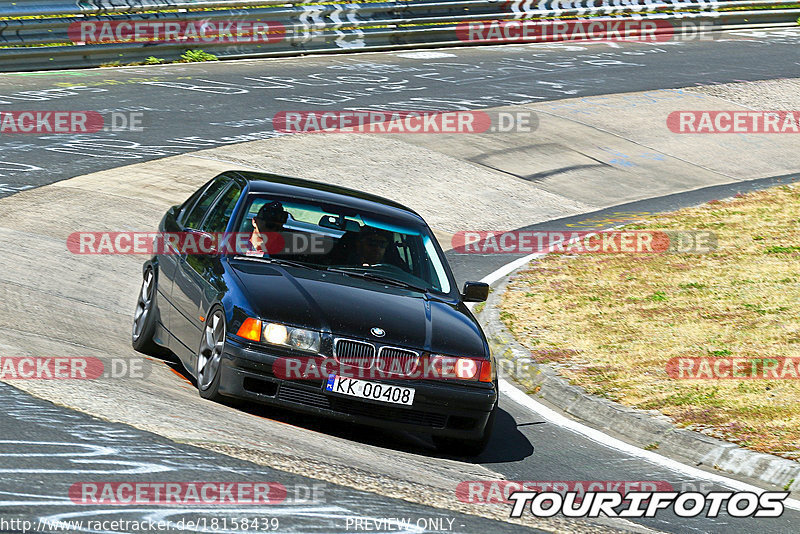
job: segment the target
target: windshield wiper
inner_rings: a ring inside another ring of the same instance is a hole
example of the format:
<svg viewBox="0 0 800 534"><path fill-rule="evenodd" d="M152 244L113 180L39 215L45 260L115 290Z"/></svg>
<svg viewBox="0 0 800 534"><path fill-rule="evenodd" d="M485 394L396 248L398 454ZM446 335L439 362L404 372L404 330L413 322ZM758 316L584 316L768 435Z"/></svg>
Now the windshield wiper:
<svg viewBox="0 0 800 534"><path fill-rule="evenodd" d="M310 264L285 259L266 257L244 256L235 256L235 259L242 259L265 263L275 264L283 266L288 266L311 269L314 270L327 270L327 266Z"/></svg>
<svg viewBox="0 0 800 534"><path fill-rule="evenodd" d="M396 286L424 293L428 292L427 288L423 288L407 282L393 278L380 275L372 272L354 271L332 267L327 269L330 272L335 272L347 275Z"/></svg>

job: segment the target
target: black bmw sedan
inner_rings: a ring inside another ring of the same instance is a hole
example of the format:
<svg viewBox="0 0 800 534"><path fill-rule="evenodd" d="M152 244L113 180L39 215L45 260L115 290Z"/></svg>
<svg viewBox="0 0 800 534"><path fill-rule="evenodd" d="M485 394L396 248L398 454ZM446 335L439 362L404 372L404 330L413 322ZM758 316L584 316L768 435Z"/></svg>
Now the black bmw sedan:
<svg viewBox="0 0 800 534"><path fill-rule="evenodd" d="M133 347L140 352L155 354L166 349L176 354L196 381L201 397L214 400L230 397L368 425L428 433L443 452L463 456L476 455L486 447L497 409L498 395L496 364L480 326L464 303L486 300L488 285L467 281L461 293L433 232L416 212L390 200L342 187L270 174L230 171L213 178L181 205L170 208L159 225L160 247L143 266L143 284L137 301L132 334Z"/></svg>

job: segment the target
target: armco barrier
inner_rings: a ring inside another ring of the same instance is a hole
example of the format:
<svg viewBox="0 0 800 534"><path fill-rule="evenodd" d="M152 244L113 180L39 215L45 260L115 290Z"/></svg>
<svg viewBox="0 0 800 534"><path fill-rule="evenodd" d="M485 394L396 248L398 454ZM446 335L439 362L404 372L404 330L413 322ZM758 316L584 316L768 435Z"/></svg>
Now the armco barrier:
<svg viewBox="0 0 800 534"><path fill-rule="evenodd" d="M694 38L698 31L792 25L800 15L800 2L769 0L722 1L684 0L606 0L571 0L439 0L348 3L336 1L326 3L270 0L73 0L20 0L0 3L0 72L96 66L116 62L123 64L142 61L151 56L169 60L176 60L188 49L200 49L224 58L294 55L315 52L340 52L472 44L495 44L514 40L495 34L484 40L469 39L468 24L480 23L513 29L518 35L521 21L532 34L526 34L528 42L565 39L564 34L553 38L554 25L569 28L599 20L628 22L627 38L641 35L636 27L646 21L653 23L660 33L669 32L668 38ZM90 24L111 28L165 27L170 22L174 28L252 28L244 31L219 31L216 38L187 38L185 33L166 41L161 34L131 33L112 33L100 42L82 41L89 34L80 30ZM602 34L591 33L586 37L603 38ZM530 36L541 28L539 37Z"/></svg>

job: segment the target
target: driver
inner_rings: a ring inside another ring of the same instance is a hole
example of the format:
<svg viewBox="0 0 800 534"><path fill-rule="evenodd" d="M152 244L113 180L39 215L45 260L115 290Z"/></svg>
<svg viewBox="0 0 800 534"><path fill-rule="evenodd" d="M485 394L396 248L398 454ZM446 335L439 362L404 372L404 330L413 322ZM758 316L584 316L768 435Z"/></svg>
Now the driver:
<svg viewBox="0 0 800 534"><path fill-rule="evenodd" d="M279 232L283 230L283 226L288 218L288 212L285 211L281 202L274 201L263 205L252 219L253 231L247 246L246 255L261 255L266 252L265 245L265 241L269 241L269 236L263 234Z"/></svg>
<svg viewBox="0 0 800 534"><path fill-rule="evenodd" d="M369 266L386 262L384 257L391 238L390 233L374 227L364 226L359 233L355 248L354 254L349 263L360 266Z"/></svg>

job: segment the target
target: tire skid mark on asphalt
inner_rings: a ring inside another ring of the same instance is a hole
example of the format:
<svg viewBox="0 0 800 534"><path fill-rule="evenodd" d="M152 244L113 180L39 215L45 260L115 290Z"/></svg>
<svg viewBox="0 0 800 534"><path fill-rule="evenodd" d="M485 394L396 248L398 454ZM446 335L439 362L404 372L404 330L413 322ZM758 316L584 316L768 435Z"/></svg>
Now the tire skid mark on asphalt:
<svg viewBox="0 0 800 534"><path fill-rule="evenodd" d="M215 465L203 454L181 450L172 445L142 443L142 437L137 431L113 426L102 421L86 422L88 417L57 406L48 406L5 384L0 384L0 392L5 402L4 415L25 423L51 428L72 437L76 441L36 440L24 439L0 440L0 473L6 475L3 482L16 485L14 475L78 475L86 481L97 475L147 475L170 472L175 476L192 477L191 472L215 472L228 475L264 476L264 469L259 466L236 468ZM63 495L0 490L0 508L34 507L40 521L52 522L113 517L138 521L168 521L173 531L180 530L179 518L190 519L196 516L231 520L235 518L261 516L291 518L293 525L286 529L282 524L280 530L286 532L318 532L321 520L331 532L340 531L348 518L380 519L360 514L346 505L299 502L292 500L266 507L235 505L171 507L167 506L107 506L77 502ZM391 532L423 533L427 529L389 521L392 525ZM51 466L28 468L24 463L26 458L34 458L37 465L42 457L49 458ZM120 532L72 527L71 531L116 534ZM194 528L193 532L245 532L249 530L228 530ZM47 509L52 507L80 510L48 513ZM116 465L121 469L95 469L91 467ZM148 455L157 457L159 461L144 461ZM62 479L62 486L71 483L74 478ZM347 502L359 502L352 498Z"/></svg>

